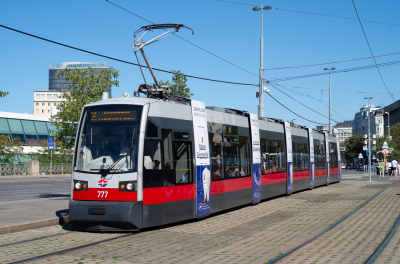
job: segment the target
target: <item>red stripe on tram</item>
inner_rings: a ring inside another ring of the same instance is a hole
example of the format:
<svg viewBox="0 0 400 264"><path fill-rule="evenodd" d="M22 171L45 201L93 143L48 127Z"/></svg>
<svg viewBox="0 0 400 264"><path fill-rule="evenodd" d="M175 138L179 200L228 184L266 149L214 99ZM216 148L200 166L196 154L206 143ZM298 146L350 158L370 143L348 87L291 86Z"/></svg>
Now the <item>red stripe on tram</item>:
<svg viewBox="0 0 400 264"><path fill-rule="evenodd" d="M135 192L122 192L117 188L88 188L88 190L86 191L78 191L74 190L73 193L73 200L99 201L137 201L137 193Z"/></svg>
<svg viewBox="0 0 400 264"><path fill-rule="evenodd" d="M210 195L214 195L222 193L230 192L249 188L252 188L252 177L244 177L242 178L236 178L217 181L215 181L211 182L211 191Z"/></svg>
<svg viewBox="0 0 400 264"><path fill-rule="evenodd" d="M143 188L143 205L157 204L183 200L192 199L196 197L196 184L191 184L189 185L182 185L166 187L148 188Z"/></svg>

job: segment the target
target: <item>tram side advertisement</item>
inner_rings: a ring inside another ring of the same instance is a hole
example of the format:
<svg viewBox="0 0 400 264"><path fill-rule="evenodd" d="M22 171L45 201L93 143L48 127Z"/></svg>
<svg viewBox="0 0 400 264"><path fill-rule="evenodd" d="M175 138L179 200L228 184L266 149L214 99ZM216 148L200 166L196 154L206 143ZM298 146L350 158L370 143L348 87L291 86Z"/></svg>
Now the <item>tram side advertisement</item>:
<svg viewBox="0 0 400 264"><path fill-rule="evenodd" d="M293 174L292 155L292 148L291 129L290 124L289 122L285 122L285 134L286 138L287 158L287 192L288 194L293 192Z"/></svg>
<svg viewBox="0 0 400 264"><path fill-rule="evenodd" d="M325 136L325 145L326 161L326 184L329 184L329 158L330 160L329 153L330 153L329 150L329 142L328 133L326 132L324 132Z"/></svg>
<svg viewBox="0 0 400 264"><path fill-rule="evenodd" d="M203 102L192 100L191 102L192 108L192 112L194 132L195 148L196 161L197 188L196 186L197 196L196 204L197 206L197 216L206 215L210 213L210 166L209 150L206 113L205 105Z"/></svg>
<svg viewBox="0 0 400 264"><path fill-rule="evenodd" d="M250 114L251 134L253 154L253 175L252 179L253 185L253 197L252 199L253 203L256 202L260 201L261 195L260 196L261 188L261 166L260 143L259 128L258 119L257 115L254 114Z"/></svg>

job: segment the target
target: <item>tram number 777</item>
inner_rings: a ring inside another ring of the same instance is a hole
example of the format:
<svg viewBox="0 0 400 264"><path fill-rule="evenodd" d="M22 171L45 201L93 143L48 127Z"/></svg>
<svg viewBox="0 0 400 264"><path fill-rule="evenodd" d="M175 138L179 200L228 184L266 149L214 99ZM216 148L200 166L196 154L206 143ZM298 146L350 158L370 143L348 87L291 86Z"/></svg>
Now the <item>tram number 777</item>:
<svg viewBox="0 0 400 264"><path fill-rule="evenodd" d="M106 198L108 194L108 191L98 191L98 198Z"/></svg>

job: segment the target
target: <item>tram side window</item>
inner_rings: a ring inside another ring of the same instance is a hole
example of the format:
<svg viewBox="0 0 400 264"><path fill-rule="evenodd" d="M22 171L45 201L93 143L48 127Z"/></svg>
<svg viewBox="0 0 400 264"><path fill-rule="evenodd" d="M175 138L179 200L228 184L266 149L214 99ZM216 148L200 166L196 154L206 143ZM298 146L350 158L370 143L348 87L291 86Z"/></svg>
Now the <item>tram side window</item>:
<svg viewBox="0 0 400 264"><path fill-rule="evenodd" d="M307 138L298 136L292 136L292 143L293 163L293 170L296 171L302 171L309 170L309 151Z"/></svg>
<svg viewBox="0 0 400 264"><path fill-rule="evenodd" d="M146 140L144 148L144 159L143 182L143 188L163 187L163 175L161 159L161 142L157 140Z"/></svg>
<svg viewBox="0 0 400 264"><path fill-rule="evenodd" d="M174 164L176 169L175 174L175 180L176 184L183 184L192 183L192 177L193 179L192 172L192 166L193 160L192 162L191 142L179 141L174 141Z"/></svg>
<svg viewBox="0 0 400 264"><path fill-rule="evenodd" d="M314 165L316 170L319 169L325 169L326 167L325 145L325 144L323 140L314 139Z"/></svg>
<svg viewBox="0 0 400 264"><path fill-rule="evenodd" d="M149 120L148 121L147 126L146 137L157 138L158 138L158 128L154 123Z"/></svg>
<svg viewBox="0 0 400 264"><path fill-rule="evenodd" d="M238 162L239 162L238 157L238 136L230 136L224 135L223 138L223 161L225 172L224 170L226 179L227 178L231 178L238 177L240 176Z"/></svg>
<svg viewBox="0 0 400 264"><path fill-rule="evenodd" d="M175 176L173 152L172 137L172 131L170 130L162 130L163 152L164 156L163 154L164 161L163 159L164 171L164 178L167 184L175 184Z"/></svg>
<svg viewBox="0 0 400 264"><path fill-rule="evenodd" d="M286 152L285 143L283 139L283 133L274 132L270 131L261 131L261 159L262 175L277 173L286 172Z"/></svg>
<svg viewBox="0 0 400 264"><path fill-rule="evenodd" d="M338 168L338 157L337 148L337 144L335 143L330 142L330 148L329 146L330 151L329 160L329 167L332 168Z"/></svg>
<svg viewBox="0 0 400 264"><path fill-rule="evenodd" d="M222 135L220 134L214 133L210 133L209 136L210 140L211 158L211 162L212 180L220 180L224 178L223 170L222 157Z"/></svg>
<svg viewBox="0 0 400 264"><path fill-rule="evenodd" d="M249 138L243 136L239 136L239 158L240 162L239 166L239 175L242 176L250 176L251 174L250 165L251 167L250 157Z"/></svg>

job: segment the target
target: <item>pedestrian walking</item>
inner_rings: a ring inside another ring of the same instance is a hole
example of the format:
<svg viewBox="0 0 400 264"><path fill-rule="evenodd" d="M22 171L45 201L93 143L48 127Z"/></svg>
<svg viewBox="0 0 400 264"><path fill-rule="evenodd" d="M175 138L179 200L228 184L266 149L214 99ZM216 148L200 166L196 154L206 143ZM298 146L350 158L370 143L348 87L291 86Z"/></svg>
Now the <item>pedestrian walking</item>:
<svg viewBox="0 0 400 264"><path fill-rule="evenodd" d="M391 164L392 166L391 160L388 159L386 165L386 172L389 177L391 174Z"/></svg>
<svg viewBox="0 0 400 264"><path fill-rule="evenodd" d="M382 177L384 177L385 173L385 163L382 159L379 163L380 177L384 176Z"/></svg>
<svg viewBox="0 0 400 264"><path fill-rule="evenodd" d="M396 169L397 171L397 175L400 175L400 163L397 163Z"/></svg>
<svg viewBox="0 0 400 264"><path fill-rule="evenodd" d="M393 159L392 164L392 175L395 176L397 175L397 165L398 161L397 163L396 159Z"/></svg>

